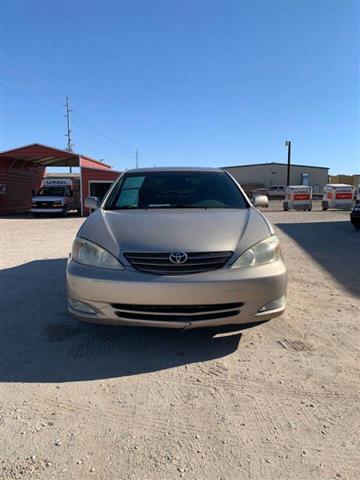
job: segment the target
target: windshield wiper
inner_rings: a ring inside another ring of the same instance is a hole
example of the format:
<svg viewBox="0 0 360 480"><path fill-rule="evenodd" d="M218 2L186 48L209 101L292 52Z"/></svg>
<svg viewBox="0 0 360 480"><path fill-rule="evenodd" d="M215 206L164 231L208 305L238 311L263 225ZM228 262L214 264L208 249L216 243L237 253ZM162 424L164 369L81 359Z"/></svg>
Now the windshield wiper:
<svg viewBox="0 0 360 480"><path fill-rule="evenodd" d="M133 210L162 209L207 209L212 207L205 206L201 206L181 204L148 204L150 205L140 206L142 207L126 205L122 206L114 206L109 208L105 208L105 210Z"/></svg>
<svg viewBox="0 0 360 480"><path fill-rule="evenodd" d="M115 206L108 208L104 209L107 210L124 210L135 209L139 209L139 207L127 205L123 205L125 206Z"/></svg>
<svg viewBox="0 0 360 480"><path fill-rule="evenodd" d="M184 209L206 209L209 207L205 206L188 205L184 204L160 204L158 205L154 204L150 204L143 208L150 209L158 208L161 209L175 209L179 208Z"/></svg>

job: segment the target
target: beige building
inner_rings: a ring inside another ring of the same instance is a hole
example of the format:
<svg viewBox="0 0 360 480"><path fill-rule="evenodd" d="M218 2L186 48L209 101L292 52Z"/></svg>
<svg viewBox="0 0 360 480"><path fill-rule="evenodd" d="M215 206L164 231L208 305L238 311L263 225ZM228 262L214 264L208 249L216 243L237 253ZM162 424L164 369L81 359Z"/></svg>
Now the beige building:
<svg viewBox="0 0 360 480"><path fill-rule="evenodd" d="M360 174L350 175L346 175L340 174L338 175L331 175L330 178L330 183L342 183L352 185L357 188L360 184Z"/></svg>
<svg viewBox="0 0 360 480"><path fill-rule="evenodd" d="M246 165L221 167L227 171L246 189L246 186L252 186L269 188L277 186L285 186L287 183L287 163L266 163ZM324 186L329 180L329 168L313 166L292 164L291 166L290 185L308 185L312 187L314 193L321 193Z"/></svg>

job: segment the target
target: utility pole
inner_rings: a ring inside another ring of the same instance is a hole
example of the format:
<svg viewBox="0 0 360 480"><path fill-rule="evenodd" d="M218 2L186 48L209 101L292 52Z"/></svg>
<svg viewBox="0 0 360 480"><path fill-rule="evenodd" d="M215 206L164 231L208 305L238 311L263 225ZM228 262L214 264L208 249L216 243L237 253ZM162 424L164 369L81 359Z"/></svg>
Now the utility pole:
<svg viewBox="0 0 360 480"><path fill-rule="evenodd" d="M290 179L291 161L291 141L286 141L284 145L288 147L288 154L287 171L287 186L291 185L290 184Z"/></svg>
<svg viewBox="0 0 360 480"><path fill-rule="evenodd" d="M66 97L66 104L63 106L66 108L66 112L65 116L67 120L67 132L65 135L67 138L67 146L66 150L70 152L74 151L73 150L73 145L71 136L70 119L70 112L73 112L70 108L70 102L68 97ZM72 168L70 165L70 173L72 173Z"/></svg>
<svg viewBox="0 0 360 480"><path fill-rule="evenodd" d="M136 149L136 168L138 168L139 164L139 156L138 149Z"/></svg>

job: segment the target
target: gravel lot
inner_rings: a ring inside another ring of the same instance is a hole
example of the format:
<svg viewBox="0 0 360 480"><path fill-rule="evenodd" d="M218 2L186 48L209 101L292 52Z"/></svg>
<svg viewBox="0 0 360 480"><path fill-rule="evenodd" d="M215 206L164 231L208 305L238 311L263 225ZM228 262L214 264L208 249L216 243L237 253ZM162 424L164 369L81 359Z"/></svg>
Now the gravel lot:
<svg viewBox="0 0 360 480"><path fill-rule="evenodd" d="M321 212L318 206L311 212L282 212L275 202L265 213L276 227L289 271L288 309L285 315L256 328L240 331L192 331L184 333L160 330L105 327L77 323L66 313L64 271L72 241L83 219L34 219L26 217L0 218L1 275L0 299L0 479L40 479L169 480L181 478L195 480L292 479L359 479L360 429L359 323L360 319L360 234L351 227L348 212Z"/></svg>

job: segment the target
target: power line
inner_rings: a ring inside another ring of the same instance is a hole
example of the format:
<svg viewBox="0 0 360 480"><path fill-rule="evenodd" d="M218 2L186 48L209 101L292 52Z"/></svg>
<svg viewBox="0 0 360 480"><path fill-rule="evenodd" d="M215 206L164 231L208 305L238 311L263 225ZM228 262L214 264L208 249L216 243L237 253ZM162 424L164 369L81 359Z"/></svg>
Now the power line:
<svg viewBox="0 0 360 480"><path fill-rule="evenodd" d="M116 140L112 138L108 135L104 133L86 119L80 115L76 112L73 112L72 120L72 124L76 125L80 128L86 133L84 124L85 122L92 131L88 130L88 134L92 139L95 135L94 132L96 132L96 136L121 148L127 150L127 154L131 155L130 154L130 150L125 146L121 144ZM36 80L36 88L39 94L45 99L50 100L53 104L53 99L50 95L39 89L39 85L44 86L43 79L40 75L35 74L34 71L30 72L30 73L26 70L20 65L7 58L3 55L3 59L13 70L14 77L16 78L16 73L21 73L21 71L26 74L27 81L29 80L29 76ZM74 115L79 118L83 124L81 128L78 123L74 121L73 117ZM21 95L26 96L25 94L20 93ZM45 107L48 108L52 108L54 111L53 107ZM31 82L33 86L34 86L34 82ZM7 84L6 87L9 88ZM39 104L39 102L34 102ZM21 77L24 78L24 75Z"/></svg>
<svg viewBox="0 0 360 480"><path fill-rule="evenodd" d="M26 73L27 83L32 76L33 80L30 84L37 90L38 95L34 96L19 90L9 85L3 81L0 81L0 85L11 90L32 102L42 107L55 112L57 116L61 115L58 109L53 106L54 100L50 95L38 88L43 82L43 78L38 75L35 75L33 71L30 73L20 65L15 63L2 55L2 59L13 69L13 72L7 72L12 77L17 77L21 70ZM71 112L71 125L76 126L76 130L82 131L91 140L84 143L94 145L94 140L98 147L105 141L117 146L123 150L124 156L129 158L134 156L130 149L108 135L104 133L77 112L73 112L70 108L70 101L69 104L69 112ZM68 133L64 135L68 138L67 149L73 149L73 133L70 126L70 113L69 118ZM144 157L138 153L137 164ZM80 123L74 119L74 116L80 119ZM69 129L70 131L70 142L69 139ZM7 78L4 74L3 79ZM21 78L25 78L23 74ZM36 84L35 86L34 80L36 80Z"/></svg>
<svg viewBox="0 0 360 480"><path fill-rule="evenodd" d="M40 101L34 97L27 94L14 87L4 83L0 81L0 85L10 90L36 105L43 108L55 113L57 117L62 116L61 112L52 106L42 101ZM72 118L71 123L76 126L78 130L84 133L90 140L85 140L88 144L99 147L103 142L100 143L100 140L98 136L89 130L84 128L77 122ZM77 137L80 135L77 133Z"/></svg>
<svg viewBox="0 0 360 480"><path fill-rule="evenodd" d="M105 140L119 147L124 148L124 146L116 140L104 133L82 116L75 112L74 115L79 118L82 122L87 124L89 128L95 132L99 135Z"/></svg>

